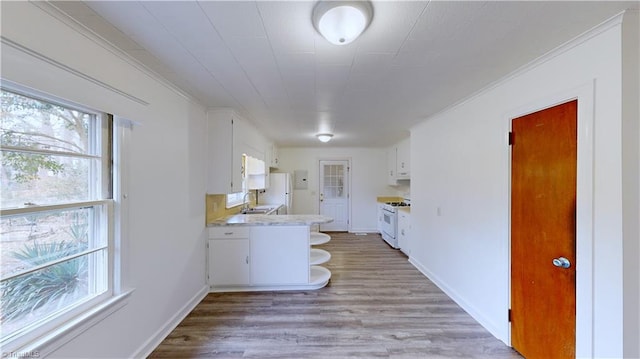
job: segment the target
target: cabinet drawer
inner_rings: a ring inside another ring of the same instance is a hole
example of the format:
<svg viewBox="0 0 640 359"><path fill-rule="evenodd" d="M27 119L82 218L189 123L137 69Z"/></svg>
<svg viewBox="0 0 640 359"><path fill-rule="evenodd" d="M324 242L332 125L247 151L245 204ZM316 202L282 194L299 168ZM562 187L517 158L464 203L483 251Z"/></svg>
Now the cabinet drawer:
<svg viewBox="0 0 640 359"><path fill-rule="evenodd" d="M250 234L250 228L247 227L224 226L220 227L213 227L209 228L209 239L224 238L249 238Z"/></svg>

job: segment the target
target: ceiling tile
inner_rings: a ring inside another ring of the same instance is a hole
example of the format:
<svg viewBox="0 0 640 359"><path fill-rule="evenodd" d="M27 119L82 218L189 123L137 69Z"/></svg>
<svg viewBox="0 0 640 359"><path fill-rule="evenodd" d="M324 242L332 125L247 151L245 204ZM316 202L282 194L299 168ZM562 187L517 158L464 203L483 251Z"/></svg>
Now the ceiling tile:
<svg viewBox="0 0 640 359"><path fill-rule="evenodd" d="M198 1L199 5L211 21L219 33L223 38L232 37L266 37L265 30L255 1Z"/></svg>
<svg viewBox="0 0 640 359"><path fill-rule="evenodd" d="M105 1L89 1L85 3L97 13L108 21L126 35L138 34L143 33L151 29L155 29L160 25L154 17L147 11L142 2L134 1L119 1L115 2Z"/></svg>
<svg viewBox="0 0 640 359"><path fill-rule="evenodd" d="M373 143L390 144L407 135L407 128L469 95L627 8L638 8L640 2L512 1L374 1L374 20L360 38L345 46L333 46L317 33L310 20L315 1L241 1L176 1L164 2L94 1L53 3L93 31L193 95L207 107L229 105L255 123L281 143L295 145L318 145L314 135L322 124L336 130L336 138L329 145L367 145Z"/></svg>
<svg viewBox="0 0 640 359"><path fill-rule="evenodd" d="M208 18L197 2L154 1L144 2L144 7L160 22L165 29L175 37L185 48L191 52L209 48L219 48L224 46L224 43L218 34Z"/></svg>

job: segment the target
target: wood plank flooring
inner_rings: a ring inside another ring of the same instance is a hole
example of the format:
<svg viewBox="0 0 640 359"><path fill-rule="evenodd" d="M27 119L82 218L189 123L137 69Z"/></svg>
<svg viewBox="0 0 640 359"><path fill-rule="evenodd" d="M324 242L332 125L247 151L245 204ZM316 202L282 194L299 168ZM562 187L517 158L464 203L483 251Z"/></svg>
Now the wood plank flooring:
<svg viewBox="0 0 640 359"><path fill-rule="evenodd" d="M405 255L391 248L376 234L361 236L345 233L331 233L332 241L319 247L332 253L332 260L324 265L332 271L333 276L327 287L313 291L226 293L209 294L155 350L149 358L432 358L521 358L518 354L490 334L431 282L409 263Z"/></svg>

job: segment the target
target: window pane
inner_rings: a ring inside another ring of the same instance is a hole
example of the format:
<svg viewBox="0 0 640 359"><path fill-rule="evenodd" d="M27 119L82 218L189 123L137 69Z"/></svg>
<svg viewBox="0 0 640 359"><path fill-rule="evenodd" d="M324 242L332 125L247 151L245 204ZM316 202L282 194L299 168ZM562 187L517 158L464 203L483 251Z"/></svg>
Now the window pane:
<svg viewBox="0 0 640 359"><path fill-rule="evenodd" d="M91 190L97 186L91 179L99 180L97 174L100 161L96 159L39 154L9 151L1 151L2 169L0 173L0 179L1 205L3 209L21 207L28 203L39 205L45 205L69 202L99 199L99 194Z"/></svg>
<svg viewBox="0 0 640 359"><path fill-rule="evenodd" d="M106 246L106 236L95 235L94 225L96 212L95 208L84 208L48 213L43 213L15 216L3 216L0 221L0 278L5 278L11 275L90 249Z"/></svg>
<svg viewBox="0 0 640 359"><path fill-rule="evenodd" d="M105 292L107 288L107 280L106 271L99 268L106 268L107 250L103 250L64 262L18 277L2 281L0 285L1 304L0 319L2 323L2 337L6 338L17 331L37 322L45 320L51 314L68 308L85 300Z"/></svg>
<svg viewBox="0 0 640 359"><path fill-rule="evenodd" d="M16 345L34 339L40 332L28 332L44 324L42 331L61 325L63 321L89 307L97 296L110 293L110 259L111 243L109 237L110 219L107 215L108 204L57 210L41 206L66 204L63 208L78 202L101 200L109 191L111 168L110 147L108 143L111 117L77 110L10 92L1 89L0 145L0 206L5 214L0 219L0 340L3 344ZM12 337L23 336L14 342Z"/></svg>
<svg viewBox="0 0 640 359"><path fill-rule="evenodd" d="M2 98L2 116L0 120L0 146L14 146L32 149L39 149L87 154L90 152L89 131L94 115L85 113L23 96L3 90L1 94Z"/></svg>

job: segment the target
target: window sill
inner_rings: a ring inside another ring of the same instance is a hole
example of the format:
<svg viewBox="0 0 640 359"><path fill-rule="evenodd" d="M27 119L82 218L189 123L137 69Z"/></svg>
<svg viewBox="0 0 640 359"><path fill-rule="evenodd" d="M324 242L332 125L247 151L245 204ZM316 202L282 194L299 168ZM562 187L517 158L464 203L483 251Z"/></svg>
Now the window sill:
<svg viewBox="0 0 640 359"><path fill-rule="evenodd" d="M17 355L31 355L27 357L46 357L62 346L101 321L105 319L123 307L128 303L128 299L135 289L130 289L122 293L114 296L90 309L71 320L65 323L58 328L18 349L11 351L5 350L8 348L3 348L3 354L10 353Z"/></svg>

